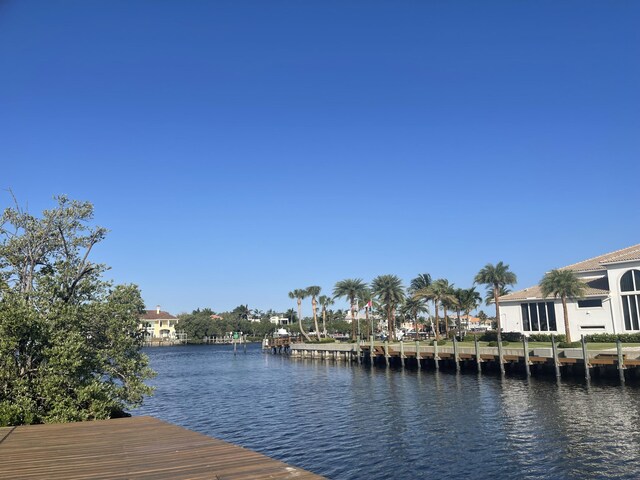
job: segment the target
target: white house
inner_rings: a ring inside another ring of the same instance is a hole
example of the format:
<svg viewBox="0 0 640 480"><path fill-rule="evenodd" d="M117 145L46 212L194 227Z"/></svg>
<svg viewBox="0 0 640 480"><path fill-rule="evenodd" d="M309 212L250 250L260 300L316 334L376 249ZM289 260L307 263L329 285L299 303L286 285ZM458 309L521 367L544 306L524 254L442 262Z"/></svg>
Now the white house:
<svg viewBox="0 0 640 480"><path fill-rule="evenodd" d="M605 333L628 333L640 331L640 244L570 265L562 268L573 271L588 285L583 299L568 299L568 314L572 338L580 338L582 334ZM517 331L525 334L538 333L565 333L561 299L543 298L538 285L500 297L501 324L504 331Z"/></svg>

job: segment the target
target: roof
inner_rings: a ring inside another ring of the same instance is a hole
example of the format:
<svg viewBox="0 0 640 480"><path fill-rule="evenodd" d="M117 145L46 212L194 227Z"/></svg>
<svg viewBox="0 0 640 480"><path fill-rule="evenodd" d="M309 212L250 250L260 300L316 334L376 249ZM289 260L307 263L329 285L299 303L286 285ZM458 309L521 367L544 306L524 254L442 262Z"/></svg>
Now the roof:
<svg viewBox="0 0 640 480"><path fill-rule="evenodd" d="M587 297L607 296L609 292L608 277L603 276L594 279L586 280L585 282L587 287L583 296ZM514 301L530 299L543 299L540 285L531 287L508 294L500 297L500 301ZM554 297L549 297L547 298L551 299Z"/></svg>
<svg viewBox="0 0 640 480"><path fill-rule="evenodd" d="M160 311L158 314L158 311L154 309L155 310L145 310L145 312L141 317L141 319L149 320L162 319L176 319L178 318L165 311Z"/></svg>
<svg viewBox="0 0 640 480"><path fill-rule="evenodd" d="M603 270L607 264L628 261L640 260L640 244L639 244L602 255L561 268L561 270L570 270L578 272L583 272Z"/></svg>

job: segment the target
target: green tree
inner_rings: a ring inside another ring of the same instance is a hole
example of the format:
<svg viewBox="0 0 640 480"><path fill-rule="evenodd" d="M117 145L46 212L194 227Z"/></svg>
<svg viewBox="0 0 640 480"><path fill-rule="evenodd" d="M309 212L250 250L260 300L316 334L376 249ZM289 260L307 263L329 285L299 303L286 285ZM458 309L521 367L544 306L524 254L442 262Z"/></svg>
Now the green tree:
<svg viewBox="0 0 640 480"><path fill-rule="evenodd" d="M414 329L416 333L416 339L418 334L418 318L420 313L426 313L428 310L426 305L423 299L419 298L411 297L407 297L403 305L403 310L413 321L414 325Z"/></svg>
<svg viewBox="0 0 640 480"><path fill-rule="evenodd" d="M567 298L572 298L576 299L583 298L587 287L585 283L576 276L575 272L568 270L554 269L547 273L540 282L541 291L544 298L552 295L556 298L560 297L562 302L566 339L567 343L572 341L570 331L567 303Z"/></svg>
<svg viewBox="0 0 640 480"><path fill-rule="evenodd" d="M475 290L475 286L467 289L463 289L460 296L460 304L462 309L465 313L467 320L469 320L470 312L475 309L481 304L482 300L480 293ZM461 327L459 324L459 331ZM458 334L461 334L460 330Z"/></svg>
<svg viewBox="0 0 640 480"><path fill-rule="evenodd" d="M18 205L6 209L0 219L0 376L0 425L5 425L102 419L123 415L126 410L141 405L144 395L151 394L152 389L143 383L152 376L147 357L141 353L142 333L138 327L144 307L138 287L131 285L114 285L101 277L107 266L90 262L91 251L106 235L106 229L90 226L93 216L93 206L88 202L79 202L60 195L55 208L44 211L41 217L33 216Z"/></svg>
<svg viewBox="0 0 640 480"><path fill-rule="evenodd" d="M367 288L367 284L360 279L347 279L336 282L333 291L334 298L345 298L350 302L351 320L351 329L352 339L356 340L357 336L355 315L356 305L356 300L363 289Z"/></svg>
<svg viewBox="0 0 640 480"><path fill-rule="evenodd" d="M318 325L317 316L317 302L316 297L320 294L321 290L321 286L311 286L306 288L307 295L311 297L312 301L312 307L314 326L317 339L320 340L320 333Z"/></svg>
<svg viewBox="0 0 640 480"><path fill-rule="evenodd" d="M433 301L435 314L434 315L434 328L436 337L436 341L440 339L440 329L438 313L440 305L444 302L448 302L452 300L451 286L447 280L443 279L438 279L427 287L417 291L413 294L415 298L422 298ZM446 312L445 314L445 322L446 320Z"/></svg>
<svg viewBox="0 0 640 480"><path fill-rule="evenodd" d="M508 285L513 285L517 282L517 278L515 274L509 270L509 266L500 261L495 265L489 263L483 267L475 277L474 283L479 284L483 284L489 288L493 287L494 300L496 311L497 334L499 342L501 340L501 324L499 300L500 290Z"/></svg>
<svg viewBox="0 0 640 480"><path fill-rule="evenodd" d="M366 330L366 337L369 338L369 336L373 334L373 326L371 323L370 312L372 307L373 299L371 290L367 286L359 292L357 300L358 304L364 305L365 314Z"/></svg>
<svg viewBox="0 0 640 480"><path fill-rule="evenodd" d="M322 310L323 333L324 337L327 337L326 316L327 314L327 308L335 303L331 297L322 294L319 298L319 302L321 306Z"/></svg>
<svg viewBox="0 0 640 480"><path fill-rule="evenodd" d="M405 295L403 286L400 278L395 275L380 275L372 280L371 287L371 291L373 296L377 297L378 301L383 305L386 314L389 333L389 336L392 340L396 338L395 331L395 309L403 302Z"/></svg>
<svg viewBox="0 0 640 480"><path fill-rule="evenodd" d="M411 280L408 292L411 295L415 294L417 291L422 290L430 286L432 282L431 274L427 273L423 273L418 275L417 277Z"/></svg>
<svg viewBox="0 0 640 480"><path fill-rule="evenodd" d="M296 289L288 293L289 298L296 299L298 308L298 327L301 333L307 341L310 341L310 337L308 335L305 331L303 325L303 320L302 316L301 309L302 300L307 297L307 291L303 289Z"/></svg>
<svg viewBox="0 0 640 480"><path fill-rule="evenodd" d="M494 287L489 287L486 292L485 297L485 304L488 306L494 303L495 302L495 298ZM501 286L499 290L498 297L501 297L510 293L511 293L511 289L505 286Z"/></svg>

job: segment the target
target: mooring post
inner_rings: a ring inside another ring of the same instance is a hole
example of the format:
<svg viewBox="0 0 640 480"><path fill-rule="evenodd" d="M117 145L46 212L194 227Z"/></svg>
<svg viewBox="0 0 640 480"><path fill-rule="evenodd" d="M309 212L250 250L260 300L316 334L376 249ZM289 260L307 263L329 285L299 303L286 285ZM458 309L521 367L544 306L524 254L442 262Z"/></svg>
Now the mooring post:
<svg viewBox="0 0 640 480"><path fill-rule="evenodd" d="M247 343L246 338L247 340L246 334L243 338L243 348L245 355L247 352Z"/></svg>
<svg viewBox="0 0 640 480"><path fill-rule="evenodd" d="M435 367L438 371L439 369L439 365L438 346L438 341L436 340L433 341L434 349L434 357Z"/></svg>
<svg viewBox="0 0 640 480"><path fill-rule="evenodd" d="M386 366L388 366L390 365L389 352L389 345L388 340L385 340L384 345L384 357L385 355Z"/></svg>
<svg viewBox="0 0 640 480"><path fill-rule="evenodd" d="M357 363L360 364L361 364L361 351L360 344L361 340L359 336L356 343L356 349Z"/></svg>
<svg viewBox="0 0 640 480"><path fill-rule="evenodd" d="M420 369L421 369L421 365L420 348L420 344L419 340L416 340L415 345L416 343L416 354L417 368Z"/></svg>
<svg viewBox="0 0 640 480"><path fill-rule="evenodd" d="M503 358L502 340L501 335L498 335L497 339L498 353L498 359L500 371L503 376L505 374L505 370Z"/></svg>
<svg viewBox="0 0 640 480"><path fill-rule="evenodd" d="M528 338L525 334L522 337L524 356L524 361L526 374L528 377L531 376L530 366L529 353L528 342Z"/></svg>
<svg viewBox="0 0 640 480"><path fill-rule="evenodd" d="M551 338L552 350L554 366L555 366L556 377L560 377L561 375L560 367L558 359L558 353L556 344L555 339L555 335L551 335Z"/></svg>
<svg viewBox="0 0 640 480"><path fill-rule="evenodd" d="M456 337L454 335L453 340L454 359L455 363L457 372L458 371L460 371L459 357L458 354L458 345Z"/></svg>
<svg viewBox="0 0 640 480"><path fill-rule="evenodd" d="M625 382L624 369L625 369L624 362L623 352L622 347L622 343L620 339L617 339L616 343L617 351L618 364L617 367L619 372L620 380L623 384Z"/></svg>
<svg viewBox="0 0 640 480"><path fill-rule="evenodd" d="M400 353L401 365L404 369L405 365L405 360L404 347L404 343L401 339L400 342Z"/></svg>
<svg viewBox="0 0 640 480"><path fill-rule="evenodd" d="M587 344L586 339L584 335L581 336L582 351L585 373L585 379L588 380L590 379L590 366L587 348Z"/></svg>
<svg viewBox="0 0 640 480"><path fill-rule="evenodd" d="M235 339L233 339L234 355L235 356L237 352L237 343Z"/></svg>
<svg viewBox="0 0 640 480"><path fill-rule="evenodd" d="M474 343L476 360L478 373L481 373L481 364L482 362L481 357L479 351L479 344L477 335L474 335Z"/></svg>
<svg viewBox="0 0 640 480"><path fill-rule="evenodd" d="M374 335L371 335L370 338L370 362L373 367L374 364Z"/></svg>

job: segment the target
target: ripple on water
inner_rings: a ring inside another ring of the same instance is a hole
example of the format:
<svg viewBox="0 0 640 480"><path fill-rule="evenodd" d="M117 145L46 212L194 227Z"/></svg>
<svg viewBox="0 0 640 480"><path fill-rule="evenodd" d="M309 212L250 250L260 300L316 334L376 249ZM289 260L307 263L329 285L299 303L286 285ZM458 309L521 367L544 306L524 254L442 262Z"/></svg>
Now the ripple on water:
<svg viewBox="0 0 640 480"><path fill-rule="evenodd" d="M255 346L234 356L230 346L190 346L146 350L158 375L152 382L157 391L134 415L151 415L215 437L241 445L333 479L457 478L496 479L570 479L597 478L640 479L640 398L637 387L592 383L588 387L576 382L557 382L544 379L521 379L427 371L420 372L362 367L318 361L306 361L264 354Z"/></svg>

